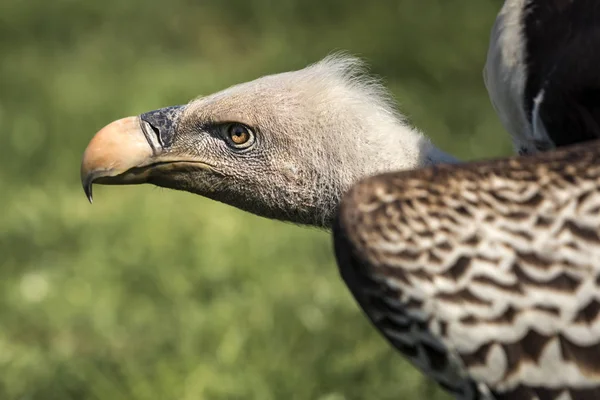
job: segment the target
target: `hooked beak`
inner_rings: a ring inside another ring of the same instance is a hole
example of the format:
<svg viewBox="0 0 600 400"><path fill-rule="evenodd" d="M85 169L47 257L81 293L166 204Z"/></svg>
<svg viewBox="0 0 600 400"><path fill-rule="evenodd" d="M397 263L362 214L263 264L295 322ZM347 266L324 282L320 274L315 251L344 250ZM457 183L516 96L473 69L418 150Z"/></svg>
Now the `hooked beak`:
<svg viewBox="0 0 600 400"><path fill-rule="evenodd" d="M81 181L88 200L92 202L92 183L121 185L126 184L138 184L148 182L150 177L158 172L165 172L183 164L198 163L182 155L178 156L169 152L177 124L177 119L183 107L177 106L156 110L137 116L128 117L117 120L109 124L96 133L88 145L83 155L81 167Z"/></svg>

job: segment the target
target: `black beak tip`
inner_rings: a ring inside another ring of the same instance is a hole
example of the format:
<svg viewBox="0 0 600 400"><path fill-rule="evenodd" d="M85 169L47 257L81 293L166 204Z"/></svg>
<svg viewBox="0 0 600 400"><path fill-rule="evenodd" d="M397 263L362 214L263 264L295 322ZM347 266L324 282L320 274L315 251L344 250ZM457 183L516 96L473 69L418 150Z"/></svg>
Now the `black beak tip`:
<svg viewBox="0 0 600 400"><path fill-rule="evenodd" d="M82 183L83 189L87 198L91 205L92 203L93 205L93 195L92 188L93 180L93 176L89 175L82 179Z"/></svg>

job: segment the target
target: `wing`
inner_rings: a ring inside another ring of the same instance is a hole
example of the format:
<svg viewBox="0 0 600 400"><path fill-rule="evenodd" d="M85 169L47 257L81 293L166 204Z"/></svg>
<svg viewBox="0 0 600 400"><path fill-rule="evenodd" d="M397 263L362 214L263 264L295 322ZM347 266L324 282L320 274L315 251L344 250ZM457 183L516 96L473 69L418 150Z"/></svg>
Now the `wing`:
<svg viewBox="0 0 600 400"><path fill-rule="evenodd" d="M334 227L335 252L342 277L366 314L387 339L419 368L459 398L534 399L564 399L583 400L600 398L600 144L595 142L531 156L386 174L366 179L351 189L342 202Z"/></svg>
<svg viewBox="0 0 600 400"><path fill-rule="evenodd" d="M484 71L484 81L491 101L503 125L511 135L515 150L523 154L536 152L600 138L600 105L597 99L600 91L599 54L596 50L600 45L600 2L593 0L506 0L499 12L490 33L490 39Z"/></svg>

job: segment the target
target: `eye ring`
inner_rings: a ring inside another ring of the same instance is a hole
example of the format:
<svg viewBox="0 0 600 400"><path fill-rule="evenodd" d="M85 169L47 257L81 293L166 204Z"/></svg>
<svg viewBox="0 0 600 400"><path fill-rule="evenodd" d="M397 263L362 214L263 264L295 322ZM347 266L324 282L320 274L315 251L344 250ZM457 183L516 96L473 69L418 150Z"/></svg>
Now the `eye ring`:
<svg viewBox="0 0 600 400"><path fill-rule="evenodd" d="M249 147L253 144L254 140L254 132L250 128L243 124L237 123L233 123L226 126L226 135L228 143L233 147L237 149L244 149Z"/></svg>

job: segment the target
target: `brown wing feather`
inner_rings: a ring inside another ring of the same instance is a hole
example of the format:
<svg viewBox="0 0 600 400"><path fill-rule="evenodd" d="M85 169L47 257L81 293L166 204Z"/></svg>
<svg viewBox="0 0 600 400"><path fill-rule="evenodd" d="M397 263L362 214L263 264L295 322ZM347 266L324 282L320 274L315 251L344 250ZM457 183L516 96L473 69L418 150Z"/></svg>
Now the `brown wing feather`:
<svg viewBox="0 0 600 400"><path fill-rule="evenodd" d="M468 399L489 397L488 387L496 399L581 399L600 398L600 143L589 143L538 155L385 174L367 179L356 185L344 198L334 228L334 244L341 275L366 314L389 341L418 367L458 397Z"/></svg>

